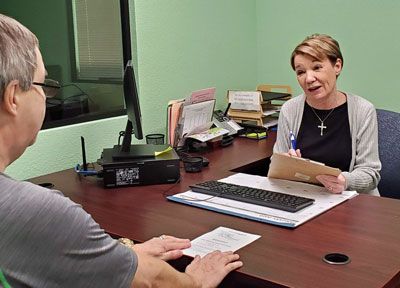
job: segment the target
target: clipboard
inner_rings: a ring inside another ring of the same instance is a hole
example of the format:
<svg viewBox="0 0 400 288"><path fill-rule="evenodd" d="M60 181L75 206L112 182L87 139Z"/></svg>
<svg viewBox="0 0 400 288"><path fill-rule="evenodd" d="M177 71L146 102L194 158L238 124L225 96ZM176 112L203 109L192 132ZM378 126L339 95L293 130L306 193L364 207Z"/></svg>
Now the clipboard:
<svg viewBox="0 0 400 288"><path fill-rule="evenodd" d="M331 175L337 177L341 173L340 169L327 166L322 163L303 158L295 157L280 153L274 153L271 158L271 161L268 173L268 177L289 180L321 185L321 184L316 178L317 175Z"/></svg>

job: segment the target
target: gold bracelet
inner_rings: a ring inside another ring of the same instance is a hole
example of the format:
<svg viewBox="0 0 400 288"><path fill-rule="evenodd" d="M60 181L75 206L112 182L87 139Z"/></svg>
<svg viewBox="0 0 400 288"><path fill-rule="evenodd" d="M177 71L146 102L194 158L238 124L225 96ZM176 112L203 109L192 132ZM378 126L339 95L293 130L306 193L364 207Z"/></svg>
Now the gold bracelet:
<svg viewBox="0 0 400 288"><path fill-rule="evenodd" d="M131 239L125 238L119 238L118 241L125 246L132 249L134 245L134 243Z"/></svg>

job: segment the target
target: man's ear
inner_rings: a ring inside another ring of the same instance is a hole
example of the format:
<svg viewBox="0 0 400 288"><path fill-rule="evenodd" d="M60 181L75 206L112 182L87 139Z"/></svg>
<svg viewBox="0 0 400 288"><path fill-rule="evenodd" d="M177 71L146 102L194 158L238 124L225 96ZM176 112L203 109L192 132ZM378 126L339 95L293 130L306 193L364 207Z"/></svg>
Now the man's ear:
<svg viewBox="0 0 400 288"><path fill-rule="evenodd" d="M18 106L18 102L17 95L20 90L19 87L19 81L17 80L12 80L5 88L3 96L2 103L3 109L13 115L17 115Z"/></svg>

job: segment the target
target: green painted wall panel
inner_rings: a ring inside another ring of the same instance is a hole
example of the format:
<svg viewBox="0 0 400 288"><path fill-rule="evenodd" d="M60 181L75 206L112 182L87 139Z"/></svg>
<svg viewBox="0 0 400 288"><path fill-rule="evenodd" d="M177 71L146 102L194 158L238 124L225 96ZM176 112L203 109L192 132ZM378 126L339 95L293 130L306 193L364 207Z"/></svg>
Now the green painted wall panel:
<svg viewBox="0 0 400 288"><path fill-rule="evenodd" d="M333 1L309 0L296 1L292 0L256 0L258 52L257 59L258 82L291 84L297 95L301 91L289 63L291 52L306 36L315 33L326 33L339 40L344 58L344 69L338 81L339 90L355 93L369 100L378 108L400 111L399 90L397 85L400 77L398 70L399 65L400 37L398 37L400 30L400 1L390 0L375 1L371 0L337 0Z"/></svg>

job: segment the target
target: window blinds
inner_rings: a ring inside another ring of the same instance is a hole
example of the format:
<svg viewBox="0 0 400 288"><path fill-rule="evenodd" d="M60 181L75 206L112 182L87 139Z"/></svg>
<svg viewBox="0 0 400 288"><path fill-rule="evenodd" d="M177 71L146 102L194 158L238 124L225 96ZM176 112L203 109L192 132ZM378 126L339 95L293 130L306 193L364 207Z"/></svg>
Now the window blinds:
<svg viewBox="0 0 400 288"><path fill-rule="evenodd" d="M119 1L113 0L72 0L73 16L75 43L75 52L77 80L92 80L96 81L103 80L121 80L123 72L123 60L120 17L119 6Z"/></svg>

